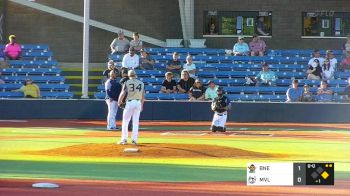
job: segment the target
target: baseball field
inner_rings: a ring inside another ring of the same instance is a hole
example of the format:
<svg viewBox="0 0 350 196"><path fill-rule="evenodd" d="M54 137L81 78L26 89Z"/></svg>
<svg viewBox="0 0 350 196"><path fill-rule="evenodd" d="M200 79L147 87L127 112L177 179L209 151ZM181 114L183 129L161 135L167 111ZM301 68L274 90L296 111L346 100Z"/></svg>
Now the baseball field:
<svg viewBox="0 0 350 196"><path fill-rule="evenodd" d="M350 195L350 124L303 124L281 123L229 123L227 133L212 133L208 130L211 122L141 122L141 127L139 143L137 147L140 151L136 153L125 153L124 148L136 147L131 145L122 146L117 144L120 138L120 131L106 131L104 121L46 120L2 120L0 124L0 195L126 195L194 195L286 195ZM321 162L327 161L335 163L335 186L263 187L256 187L246 186L246 162ZM36 182L50 182L60 184L60 189L37 189L30 186Z"/></svg>

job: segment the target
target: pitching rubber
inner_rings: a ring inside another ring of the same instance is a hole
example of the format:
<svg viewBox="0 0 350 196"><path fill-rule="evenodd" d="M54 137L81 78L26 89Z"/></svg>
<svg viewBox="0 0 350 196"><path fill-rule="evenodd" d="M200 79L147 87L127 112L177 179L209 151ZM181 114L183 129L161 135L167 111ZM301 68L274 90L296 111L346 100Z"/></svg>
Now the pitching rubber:
<svg viewBox="0 0 350 196"><path fill-rule="evenodd" d="M124 151L126 153L135 153L141 151L137 148L125 148Z"/></svg>

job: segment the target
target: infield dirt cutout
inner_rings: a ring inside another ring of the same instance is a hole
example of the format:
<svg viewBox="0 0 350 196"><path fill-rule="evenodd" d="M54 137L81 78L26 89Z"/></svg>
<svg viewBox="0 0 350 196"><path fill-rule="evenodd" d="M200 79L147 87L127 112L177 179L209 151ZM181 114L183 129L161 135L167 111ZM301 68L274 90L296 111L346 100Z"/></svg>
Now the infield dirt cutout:
<svg viewBox="0 0 350 196"><path fill-rule="evenodd" d="M281 157L281 155L273 154L262 153L251 151L244 150L236 148L215 145L197 144L166 144L146 143L135 146L131 145L105 144L87 143L89 144L83 144L57 148L48 150L38 151L24 152L36 155L58 156L87 157L133 157L156 158L189 158L214 157L218 158L251 157L267 158L272 157ZM138 148L140 152L129 153L123 152L125 148Z"/></svg>

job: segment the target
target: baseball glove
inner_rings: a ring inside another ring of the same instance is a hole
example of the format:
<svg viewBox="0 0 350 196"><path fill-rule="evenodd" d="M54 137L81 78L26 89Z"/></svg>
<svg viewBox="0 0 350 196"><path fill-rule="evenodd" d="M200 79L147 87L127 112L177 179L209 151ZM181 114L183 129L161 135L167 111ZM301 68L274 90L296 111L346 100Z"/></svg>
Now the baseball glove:
<svg viewBox="0 0 350 196"><path fill-rule="evenodd" d="M122 109L125 109L126 103L124 100L120 105L119 103L119 107Z"/></svg>

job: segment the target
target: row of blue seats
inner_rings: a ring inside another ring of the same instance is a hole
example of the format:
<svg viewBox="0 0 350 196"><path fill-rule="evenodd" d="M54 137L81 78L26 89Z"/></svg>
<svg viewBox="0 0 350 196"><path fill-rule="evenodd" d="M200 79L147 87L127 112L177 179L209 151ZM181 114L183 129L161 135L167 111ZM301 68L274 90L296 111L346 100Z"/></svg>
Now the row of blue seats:
<svg viewBox="0 0 350 196"><path fill-rule="evenodd" d="M147 48L146 50L151 54L159 55L164 54L170 54L176 52L182 54L200 54L217 55L221 55L225 54L225 49L206 48Z"/></svg>
<svg viewBox="0 0 350 196"><path fill-rule="evenodd" d="M225 53L225 49L207 48L147 48L146 50L151 54L155 54L159 55L172 53L175 52L182 54L195 54L220 55L224 55ZM315 49L269 49L267 52L268 55L273 56L279 56L277 55L284 56L297 56L295 55L304 56L311 56L314 50ZM333 50L334 55L342 55L343 51L341 50ZM320 50L321 55L325 55L326 54L326 50Z"/></svg>
<svg viewBox="0 0 350 196"><path fill-rule="evenodd" d="M70 84L36 84L39 86L40 90L45 91L68 91L70 86L68 85ZM18 89L23 85L21 84L7 83L9 84L0 84L0 91L4 91L2 92Z"/></svg>
<svg viewBox="0 0 350 196"><path fill-rule="evenodd" d="M196 68L200 71L241 71L245 70L256 71L260 71L262 68L262 64L244 64L224 63L196 63ZM297 64L269 64L270 70L277 71L305 71L308 67L307 65ZM165 70L167 65L166 63L156 63L154 67L158 70Z"/></svg>
<svg viewBox="0 0 350 196"><path fill-rule="evenodd" d="M285 94L289 87L290 86L276 86L272 87L256 86L232 86L230 87L224 87L225 91L230 94L281 94ZM161 87L160 85L146 85L145 88L146 93L157 93L160 91ZM341 93L345 90L344 89L343 87L330 87L334 92L335 93ZM97 87L98 92L105 92L104 86L102 85L101 85ZM314 93L317 92L318 87L316 86L317 87L312 87L311 86L310 91Z"/></svg>
<svg viewBox="0 0 350 196"><path fill-rule="evenodd" d="M286 101L286 95L281 95L261 94L227 94L228 98L232 101L259 101L278 102L282 102ZM189 98L188 94L175 93L171 94L159 93L149 93L145 95L146 100L188 100ZM337 102L345 101L345 97L341 95L339 96L333 96L333 101L339 101ZM98 99L104 99L105 97L105 93L95 93L95 98Z"/></svg>
<svg viewBox="0 0 350 196"><path fill-rule="evenodd" d="M61 71L61 69L57 68L7 68L0 70L1 71L3 75L11 75L15 76L22 75L43 75L41 76L48 75L56 75L56 76L60 75Z"/></svg>
<svg viewBox="0 0 350 196"><path fill-rule="evenodd" d="M197 73L198 77L203 78L228 78L243 77L243 78L248 76L253 77L257 75L258 75L259 72L257 71L222 71L216 72L206 71L202 71ZM278 78L299 78L301 79L306 77L306 73L304 72L275 72Z"/></svg>
<svg viewBox="0 0 350 196"><path fill-rule="evenodd" d="M203 78L201 82L206 83L210 80L214 81L217 85L224 86L240 86L245 85L246 81L246 79L242 78L224 79L212 78ZM152 78L146 77L148 78L140 78L142 77L138 78L145 83L147 85L161 85L164 79L165 78ZM319 80L312 80L300 79L298 84L302 85L307 84L311 86L319 86L320 82ZM346 80L329 80L329 85L334 87L341 86L345 86L348 84ZM277 79L276 81L276 85L279 86L287 86L291 85L292 81L292 79Z"/></svg>
<svg viewBox="0 0 350 196"><path fill-rule="evenodd" d="M46 44L21 44L21 49L24 50L44 50L48 51L49 50L49 46ZM6 45L0 44L0 50L4 50L5 46Z"/></svg>
<svg viewBox="0 0 350 196"><path fill-rule="evenodd" d="M52 68L57 66L58 64L56 60L12 60L8 61L10 67L17 68Z"/></svg>
<svg viewBox="0 0 350 196"><path fill-rule="evenodd" d="M301 57L293 57L271 56L265 56L261 57L257 56L207 56L193 56L193 60L195 61L204 62L230 62L228 63L235 62L257 63L265 62L270 63L283 63L287 64L290 63L294 64L307 63L309 60L309 58ZM172 55L152 55L151 58L159 62L172 60ZM114 61L122 61L123 57L123 55L119 55L113 54L114 55L109 55L109 59L113 60ZM180 57L181 60L185 60L186 57ZM342 59L338 59L339 62Z"/></svg>
<svg viewBox="0 0 350 196"><path fill-rule="evenodd" d="M64 83L65 79L65 77L61 76L31 76L30 79L31 79L36 83L62 83L60 84ZM2 79L7 83L23 83L29 77L25 76L4 76Z"/></svg>
<svg viewBox="0 0 350 196"><path fill-rule="evenodd" d="M42 98L61 99L69 99L73 98L73 93L71 92L40 92ZM0 98L23 98L24 96L25 95L21 92L0 92Z"/></svg>
<svg viewBox="0 0 350 196"><path fill-rule="evenodd" d="M308 56L308 57L312 56L314 49L269 49L267 52L268 55L271 56ZM343 51L341 50L332 50L334 55L343 55ZM326 50L320 50L320 54L323 56L327 55L326 54Z"/></svg>

